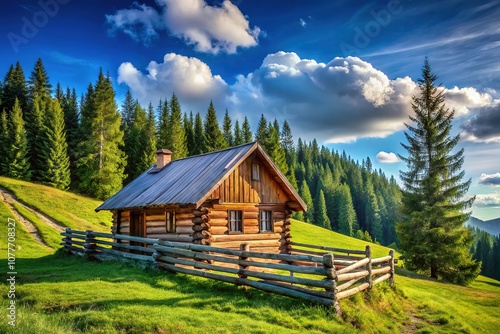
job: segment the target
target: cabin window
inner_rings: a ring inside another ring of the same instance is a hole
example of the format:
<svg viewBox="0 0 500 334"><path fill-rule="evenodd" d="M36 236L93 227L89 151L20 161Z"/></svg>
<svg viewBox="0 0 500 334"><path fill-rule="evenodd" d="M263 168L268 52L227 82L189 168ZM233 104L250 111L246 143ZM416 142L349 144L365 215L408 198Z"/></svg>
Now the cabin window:
<svg viewBox="0 0 500 334"><path fill-rule="evenodd" d="M259 213L259 223L260 231L263 232L269 232L273 230L272 221L272 211L262 210Z"/></svg>
<svg viewBox="0 0 500 334"><path fill-rule="evenodd" d="M260 172L259 167L261 167L257 164L252 164L252 180L257 181L261 180L260 179Z"/></svg>
<svg viewBox="0 0 500 334"><path fill-rule="evenodd" d="M232 232L242 233L243 231L243 224L242 215L243 217L242 211L238 210L229 210L228 212L229 230L230 234Z"/></svg>
<svg viewBox="0 0 500 334"><path fill-rule="evenodd" d="M175 217L175 212L171 211L167 211L166 214L165 218L166 224L166 232L169 233L175 233L176 228Z"/></svg>

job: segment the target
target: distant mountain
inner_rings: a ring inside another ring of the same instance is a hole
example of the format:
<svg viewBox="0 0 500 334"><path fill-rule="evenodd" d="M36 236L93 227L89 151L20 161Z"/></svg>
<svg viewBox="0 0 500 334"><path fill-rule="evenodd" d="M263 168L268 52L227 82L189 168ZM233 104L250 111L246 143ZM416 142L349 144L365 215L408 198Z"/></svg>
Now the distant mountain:
<svg viewBox="0 0 500 334"><path fill-rule="evenodd" d="M464 224L467 226L476 227L490 234L495 235L495 236L500 234L500 218L492 219L493 220L484 221L474 217L470 217L470 219Z"/></svg>

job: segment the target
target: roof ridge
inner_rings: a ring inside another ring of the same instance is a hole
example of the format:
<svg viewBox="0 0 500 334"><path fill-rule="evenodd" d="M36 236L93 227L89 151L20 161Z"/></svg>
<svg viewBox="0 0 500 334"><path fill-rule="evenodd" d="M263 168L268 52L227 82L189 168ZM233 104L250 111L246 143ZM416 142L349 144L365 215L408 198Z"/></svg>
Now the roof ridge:
<svg viewBox="0 0 500 334"><path fill-rule="evenodd" d="M240 144L240 145L227 148L215 151L209 152L191 156L186 157L173 160L168 164L170 164L175 162L189 159L194 158L205 156L222 152L239 148L246 146L254 145L257 141L254 141L243 144ZM172 153L175 155L175 152ZM157 164L152 164L155 165Z"/></svg>

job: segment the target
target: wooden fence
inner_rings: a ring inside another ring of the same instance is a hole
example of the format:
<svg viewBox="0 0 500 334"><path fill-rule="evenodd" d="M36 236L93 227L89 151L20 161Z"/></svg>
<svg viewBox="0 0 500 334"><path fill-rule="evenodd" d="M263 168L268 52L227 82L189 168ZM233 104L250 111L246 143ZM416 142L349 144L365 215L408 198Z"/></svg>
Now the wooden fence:
<svg viewBox="0 0 500 334"><path fill-rule="evenodd" d="M366 290L381 282L388 280L390 284L394 285L394 250L389 251L389 255L379 258L372 258L370 245L364 250L353 250L297 243L293 242L291 254L264 253L251 251L248 244L243 243L239 250L146 238L133 237L126 235L112 234L66 229L62 244L67 250L77 254L102 259L110 256L131 258L137 260L154 261L157 267L165 270L204 277L242 286L255 288L268 292L335 307L336 313L340 314L339 301L361 291Z"/></svg>

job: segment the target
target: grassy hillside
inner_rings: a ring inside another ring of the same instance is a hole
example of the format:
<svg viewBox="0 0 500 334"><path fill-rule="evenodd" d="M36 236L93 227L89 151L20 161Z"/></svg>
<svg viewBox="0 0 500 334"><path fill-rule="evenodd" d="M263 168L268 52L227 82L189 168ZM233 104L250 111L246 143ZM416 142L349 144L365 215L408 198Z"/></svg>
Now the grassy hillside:
<svg viewBox="0 0 500 334"><path fill-rule="evenodd" d="M385 284L378 285L370 294L360 294L340 302L345 316L341 319L334 317L328 309L300 301L266 293L251 289L246 293L239 287L206 279L162 272L132 264L92 262L55 252L55 232L39 224L45 224L29 211L11 207L37 226L46 245L39 244L21 224L17 224L17 296L18 326L12 330L5 320L0 323L0 333L194 333L204 332L229 333L324 333L359 333L398 332L419 333L476 333L495 332L500 326L500 320L497 316L500 299L500 282L481 277L469 287L459 287L433 281L398 268L396 279L397 288L393 290ZM88 228L109 230L110 215L96 214L93 210L99 202L42 186L0 178L0 186L9 189L24 203L39 210L64 224L80 229ZM363 249L367 243L294 220L292 227L293 241ZM6 222L13 215L8 206L0 201L0 221ZM6 268L6 237L0 239L0 266ZM0 286L0 307L5 310L7 305L5 280ZM388 253L388 248L373 245L374 256L382 256Z"/></svg>

